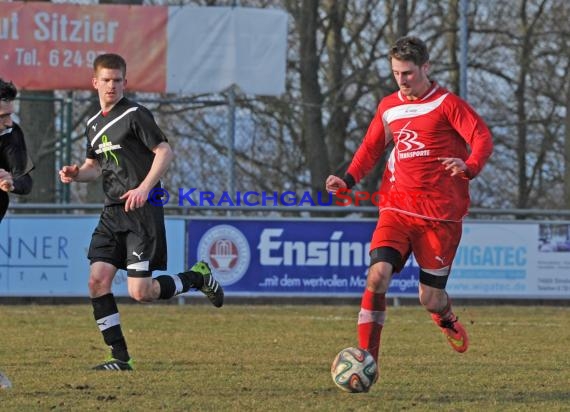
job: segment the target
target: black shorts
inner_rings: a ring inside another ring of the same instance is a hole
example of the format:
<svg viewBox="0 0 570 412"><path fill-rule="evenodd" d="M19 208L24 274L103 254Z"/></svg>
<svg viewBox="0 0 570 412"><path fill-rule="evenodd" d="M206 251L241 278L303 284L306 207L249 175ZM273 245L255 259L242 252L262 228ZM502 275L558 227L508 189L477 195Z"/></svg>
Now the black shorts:
<svg viewBox="0 0 570 412"><path fill-rule="evenodd" d="M129 277L150 277L153 270L165 270L167 266L167 247L163 208L146 203L144 206L133 211L125 212L124 205L117 205L105 206L98 225L93 232L88 254L88 258L91 263L100 261L109 263L120 269L126 269Z"/></svg>

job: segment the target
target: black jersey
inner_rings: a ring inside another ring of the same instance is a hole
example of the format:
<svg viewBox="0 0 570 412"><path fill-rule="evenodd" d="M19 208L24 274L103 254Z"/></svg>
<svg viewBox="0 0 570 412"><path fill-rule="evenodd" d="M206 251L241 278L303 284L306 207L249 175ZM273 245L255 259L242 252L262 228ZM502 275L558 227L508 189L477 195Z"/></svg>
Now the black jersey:
<svg viewBox="0 0 570 412"><path fill-rule="evenodd" d="M13 123L12 127L0 133L0 168L1 168L11 173L14 181L14 193L19 194L25 194L29 193L29 189L28 185L20 185L18 181L21 177L28 174L34 169L34 165L28 155L23 133L18 124Z"/></svg>
<svg viewBox="0 0 570 412"><path fill-rule="evenodd" d="M0 132L0 168L10 172L13 178L13 182L14 188L13 193L18 194L28 194L32 187L32 180L29 174L34 168L33 164L27 153L24 135L18 124L13 123L12 127ZM6 192L0 190L0 221L5 213L9 203L9 198Z"/></svg>
<svg viewBox="0 0 570 412"><path fill-rule="evenodd" d="M106 197L105 204L119 204L125 202L119 198L128 191L139 186L148 174L155 156L152 150L162 142L167 142L167 138L156 123L150 111L145 107L123 97L109 112L104 115L100 111L88 120L86 132L87 140L87 158L97 160L102 168L103 188ZM156 186L160 187L161 183L159 181Z"/></svg>

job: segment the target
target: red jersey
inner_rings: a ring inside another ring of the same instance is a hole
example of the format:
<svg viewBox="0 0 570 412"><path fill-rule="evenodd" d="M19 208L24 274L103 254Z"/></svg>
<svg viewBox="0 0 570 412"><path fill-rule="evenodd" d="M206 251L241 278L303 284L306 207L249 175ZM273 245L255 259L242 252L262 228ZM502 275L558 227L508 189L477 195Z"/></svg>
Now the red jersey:
<svg viewBox="0 0 570 412"><path fill-rule="evenodd" d="M491 133L482 119L464 100L433 82L432 87L419 99L410 101L398 91L382 99L362 143L356 152L347 171L357 183L371 170L385 150L387 144L393 139L395 145L385 169L380 190L379 209L388 209L422 218L434 220L460 221L467 213L470 200L468 182L480 172L493 150ZM446 157L461 158L467 164L467 172L452 177L450 171L446 170L439 159Z"/></svg>

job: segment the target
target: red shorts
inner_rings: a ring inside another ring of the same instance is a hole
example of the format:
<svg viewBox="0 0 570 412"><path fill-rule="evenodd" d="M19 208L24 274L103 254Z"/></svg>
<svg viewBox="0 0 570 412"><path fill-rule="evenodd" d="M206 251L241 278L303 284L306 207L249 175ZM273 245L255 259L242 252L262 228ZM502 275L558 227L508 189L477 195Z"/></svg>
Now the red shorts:
<svg viewBox="0 0 570 412"><path fill-rule="evenodd" d="M439 269L451 266L462 235L462 222L457 222L430 220L419 218L389 210L385 210L380 213L378 222L372 237L370 248L371 252L378 248L389 247L398 251L402 258L400 262L391 262L394 266L394 271L399 273L412 251L421 269ZM383 261L382 257L378 261Z"/></svg>

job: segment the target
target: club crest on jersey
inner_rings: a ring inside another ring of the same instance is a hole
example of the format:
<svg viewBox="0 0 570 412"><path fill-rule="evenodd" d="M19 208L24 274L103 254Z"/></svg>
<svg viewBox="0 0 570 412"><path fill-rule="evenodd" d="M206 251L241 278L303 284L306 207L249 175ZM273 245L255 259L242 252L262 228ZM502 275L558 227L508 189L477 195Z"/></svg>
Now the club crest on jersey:
<svg viewBox="0 0 570 412"><path fill-rule="evenodd" d="M117 156L114 151L122 148L119 144L113 144L108 138L106 134L101 137L101 142L98 147L95 151L96 154L104 154L106 161L110 157L114 160L117 165L119 165L119 161Z"/></svg>

